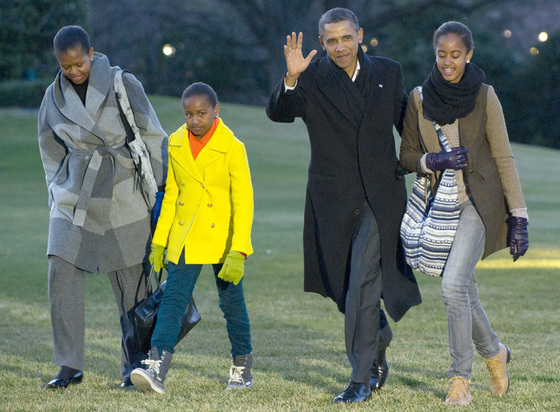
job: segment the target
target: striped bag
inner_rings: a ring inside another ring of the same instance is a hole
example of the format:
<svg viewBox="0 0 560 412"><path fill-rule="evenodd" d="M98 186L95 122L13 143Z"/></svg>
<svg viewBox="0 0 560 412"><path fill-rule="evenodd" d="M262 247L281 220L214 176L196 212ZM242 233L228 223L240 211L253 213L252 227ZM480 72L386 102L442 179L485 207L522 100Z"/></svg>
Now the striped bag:
<svg viewBox="0 0 560 412"><path fill-rule="evenodd" d="M442 276L444 267L452 245L458 224L460 214L457 188L454 171L449 169L444 171L437 192L433 194L429 178L418 176L414 182L406 210L401 223L400 233L406 257L406 261L412 268L431 276ZM450 151L450 146L439 125L434 122L434 126L444 149Z"/></svg>

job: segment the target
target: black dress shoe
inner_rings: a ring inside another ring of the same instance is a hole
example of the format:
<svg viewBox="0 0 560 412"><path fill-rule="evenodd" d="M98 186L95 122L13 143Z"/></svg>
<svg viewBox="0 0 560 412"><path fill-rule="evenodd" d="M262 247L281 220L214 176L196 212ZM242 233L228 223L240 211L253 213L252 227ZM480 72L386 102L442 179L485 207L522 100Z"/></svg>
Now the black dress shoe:
<svg viewBox="0 0 560 412"><path fill-rule="evenodd" d="M370 383L370 387L371 391L377 391L381 389L385 382L387 378L389 369L389 365L386 359L384 359L378 364L374 364L371 371Z"/></svg>
<svg viewBox="0 0 560 412"><path fill-rule="evenodd" d="M78 384L82 383L83 377L83 373L80 371L75 374L75 375L68 379L66 379L56 378L47 383L47 388L53 389L64 388L68 387L70 385Z"/></svg>
<svg viewBox="0 0 560 412"><path fill-rule="evenodd" d="M334 398L333 403L347 403L362 402L367 400L371 397L372 393L370 387L366 384L354 382L352 379L350 382L342 393Z"/></svg>

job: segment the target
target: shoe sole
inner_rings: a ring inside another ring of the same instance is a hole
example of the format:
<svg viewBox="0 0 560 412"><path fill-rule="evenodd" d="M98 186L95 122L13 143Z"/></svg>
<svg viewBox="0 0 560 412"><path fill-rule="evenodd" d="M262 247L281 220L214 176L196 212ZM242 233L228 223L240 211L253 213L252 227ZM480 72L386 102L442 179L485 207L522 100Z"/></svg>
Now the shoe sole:
<svg viewBox="0 0 560 412"><path fill-rule="evenodd" d="M240 385L235 385L229 384L226 386L226 390L236 390L249 389L254 387L253 383L251 382L250 384Z"/></svg>
<svg viewBox="0 0 560 412"><path fill-rule="evenodd" d="M363 399L364 400L359 400L344 398L340 398L336 397L333 399L333 403L337 404L340 403L347 404L354 403L358 403L365 402L371 399L372 398L372 394L370 394L370 395Z"/></svg>
<svg viewBox="0 0 560 412"><path fill-rule="evenodd" d="M159 394L165 394L165 389L162 389L155 385L149 375L148 376L144 370L137 371L135 369L131 374L131 380L135 387L144 392L155 392Z"/></svg>
<svg viewBox="0 0 560 412"><path fill-rule="evenodd" d="M504 345L505 346L507 351L506 366L506 375L508 379L508 386L505 393L506 395L509 390L510 386L510 382L509 373L507 370L507 366L509 363L511 359L511 349L508 347Z"/></svg>

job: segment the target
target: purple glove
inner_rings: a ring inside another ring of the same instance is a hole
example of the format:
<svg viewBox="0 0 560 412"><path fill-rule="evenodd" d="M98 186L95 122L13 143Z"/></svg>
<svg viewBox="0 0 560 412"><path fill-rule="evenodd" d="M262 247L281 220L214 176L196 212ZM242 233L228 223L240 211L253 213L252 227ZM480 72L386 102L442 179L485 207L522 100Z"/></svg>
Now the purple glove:
<svg viewBox="0 0 560 412"><path fill-rule="evenodd" d="M513 257L514 262L520 257L524 255L528 249L529 245L528 230L527 228L528 224L528 220L523 217L510 216L507 221L508 227L508 244L510 248L510 252Z"/></svg>
<svg viewBox="0 0 560 412"><path fill-rule="evenodd" d="M433 171L450 169L455 170L461 169L467 166L468 164L466 156L469 150L459 147L455 147L448 152L443 150L439 153L428 153L426 157L426 166Z"/></svg>

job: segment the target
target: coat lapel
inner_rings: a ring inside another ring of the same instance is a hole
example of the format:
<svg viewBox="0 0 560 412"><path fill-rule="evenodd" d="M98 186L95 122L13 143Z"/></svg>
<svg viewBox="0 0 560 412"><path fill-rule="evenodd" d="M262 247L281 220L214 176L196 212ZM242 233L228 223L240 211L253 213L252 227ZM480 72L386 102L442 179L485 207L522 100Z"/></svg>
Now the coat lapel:
<svg viewBox="0 0 560 412"><path fill-rule="evenodd" d="M320 78L317 83L319 88L325 96L337 109L354 127L359 128L359 122L355 115L353 110L350 108L348 100L341 92L340 81L337 76L333 72L330 66L329 57L325 56L321 61L317 73Z"/></svg>
<svg viewBox="0 0 560 412"><path fill-rule="evenodd" d="M108 70L109 66L108 59L104 56L96 53L91 69L86 98L86 103L85 108L79 97L74 91L70 81L63 76L60 71L55 81L55 86L54 98L57 106L63 115L71 122L89 131L103 141L105 141L104 134L96 123L108 94L113 85L112 80L112 70Z"/></svg>
<svg viewBox="0 0 560 412"><path fill-rule="evenodd" d="M378 108L379 105L386 104L381 98L381 93L384 87L388 87L385 77L383 73L373 60L364 54L362 70L369 71L370 80L369 95L367 100L366 113L371 114L370 118L375 119L377 114L381 112Z"/></svg>
<svg viewBox="0 0 560 412"><path fill-rule="evenodd" d="M188 131L185 124L177 131L179 132L174 133L169 140L168 147L170 157L173 159L174 163L178 165L196 180L202 182L202 177L198 171L193 158L188 139Z"/></svg>
<svg viewBox="0 0 560 412"><path fill-rule="evenodd" d="M229 130L220 119L220 121L212 137L204 148L197 157L195 163L198 170L202 170L224 156L227 151L226 141L224 137Z"/></svg>
<svg viewBox="0 0 560 412"><path fill-rule="evenodd" d="M222 157L227 151L225 136L229 130L224 126L221 120L214 134L207 144L194 160L192 154L188 138L188 130L184 124L178 133L173 135L169 142L169 152L175 162L196 180L203 183L203 179L201 171Z"/></svg>

